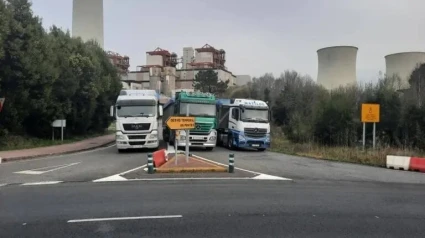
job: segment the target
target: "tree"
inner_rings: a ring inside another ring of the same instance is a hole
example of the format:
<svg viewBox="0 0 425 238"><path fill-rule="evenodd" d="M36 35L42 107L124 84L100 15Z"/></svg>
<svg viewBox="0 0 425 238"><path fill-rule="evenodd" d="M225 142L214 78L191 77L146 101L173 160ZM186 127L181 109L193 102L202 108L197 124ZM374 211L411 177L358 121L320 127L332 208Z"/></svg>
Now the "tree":
<svg viewBox="0 0 425 238"><path fill-rule="evenodd" d="M265 88L264 91L264 101L268 103L271 103L270 98L270 90L269 88Z"/></svg>
<svg viewBox="0 0 425 238"><path fill-rule="evenodd" d="M225 92L228 87L229 82L228 80L224 82L218 79L218 73L211 69L207 69L209 70L202 70L197 73L194 80L193 85L194 89L202 92L215 94L216 95L221 95Z"/></svg>
<svg viewBox="0 0 425 238"><path fill-rule="evenodd" d="M48 34L44 29L39 18L33 15L30 4L28 0L0 0L0 96L4 96L8 99L0 116L0 137L10 135L29 135L39 137L50 137L51 130L50 123L56 119L67 119L67 126L66 131L68 135L85 134L102 131L109 126L111 119L108 114L110 106L118 95L121 88L121 82L116 69L111 63L105 52L96 44L92 42L83 43L80 39L71 38L69 32L64 32L53 25ZM0 139L0 143L7 140L3 138Z"/></svg>

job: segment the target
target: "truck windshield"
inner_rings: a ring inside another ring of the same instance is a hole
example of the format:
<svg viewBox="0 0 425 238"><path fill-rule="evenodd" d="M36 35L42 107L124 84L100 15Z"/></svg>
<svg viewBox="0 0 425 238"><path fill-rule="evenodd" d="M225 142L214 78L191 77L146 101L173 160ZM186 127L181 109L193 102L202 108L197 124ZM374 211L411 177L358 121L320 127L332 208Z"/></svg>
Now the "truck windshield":
<svg viewBox="0 0 425 238"><path fill-rule="evenodd" d="M242 111L241 114L241 119L242 121L253 122L268 122L269 120L269 115L268 110L262 109L244 109L243 113Z"/></svg>
<svg viewBox="0 0 425 238"><path fill-rule="evenodd" d="M186 115L187 105L189 105L189 114L192 116L208 116L215 117L216 113L216 108L215 104L203 104L185 103L181 103L180 106L180 114Z"/></svg>
<svg viewBox="0 0 425 238"><path fill-rule="evenodd" d="M144 106L136 105L133 105L129 106L117 106L117 116L120 117L152 117L156 115L156 107L154 106Z"/></svg>

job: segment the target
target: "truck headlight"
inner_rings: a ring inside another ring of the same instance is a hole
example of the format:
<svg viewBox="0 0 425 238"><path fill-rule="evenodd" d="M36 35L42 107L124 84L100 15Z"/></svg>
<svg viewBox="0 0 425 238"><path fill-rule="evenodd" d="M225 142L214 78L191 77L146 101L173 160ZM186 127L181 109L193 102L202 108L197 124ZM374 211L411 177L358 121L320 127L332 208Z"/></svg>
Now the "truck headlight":
<svg viewBox="0 0 425 238"><path fill-rule="evenodd" d="M124 135L116 135L116 140L125 140L128 138Z"/></svg>
<svg viewBox="0 0 425 238"><path fill-rule="evenodd" d="M266 137L266 141L269 142L270 142L270 134L267 134Z"/></svg>
<svg viewBox="0 0 425 238"><path fill-rule="evenodd" d="M215 141L217 139L216 136L210 136L209 139L211 141Z"/></svg>
<svg viewBox="0 0 425 238"><path fill-rule="evenodd" d="M184 135L180 135L180 140L184 141L185 139L186 141L186 136Z"/></svg>
<svg viewBox="0 0 425 238"><path fill-rule="evenodd" d="M157 139L158 137L158 135L156 134L150 134L148 137L148 139Z"/></svg>
<svg viewBox="0 0 425 238"><path fill-rule="evenodd" d="M241 135L240 134L238 138L239 140L240 141L245 141L245 137Z"/></svg>

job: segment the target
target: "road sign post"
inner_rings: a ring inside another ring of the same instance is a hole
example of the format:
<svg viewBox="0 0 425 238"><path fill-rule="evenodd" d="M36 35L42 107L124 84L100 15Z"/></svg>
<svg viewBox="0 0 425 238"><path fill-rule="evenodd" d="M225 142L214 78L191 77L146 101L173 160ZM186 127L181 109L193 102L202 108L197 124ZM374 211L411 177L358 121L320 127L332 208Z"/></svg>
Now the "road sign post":
<svg viewBox="0 0 425 238"><path fill-rule="evenodd" d="M189 160L188 156L189 158L189 137L190 132L187 128L185 135L186 133L186 145L185 149L186 157L186 162L187 164ZM187 104L186 107L186 117L189 117L189 105L191 104Z"/></svg>
<svg viewBox="0 0 425 238"><path fill-rule="evenodd" d="M363 146L363 151L365 148L366 126L366 123L373 123L373 147L375 150L376 140L376 123L380 122L380 105L378 104L370 104L364 103L363 105L362 103L361 114L361 120L363 124L363 142L362 140Z"/></svg>
<svg viewBox="0 0 425 238"><path fill-rule="evenodd" d="M195 128L195 119L196 118L187 116L185 117L178 117L172 116L167 120L166 124L170 130L186 130L186 160L188 163L189 151L189 130ZM189 115L189 109L187 106L187 111L186 115ZM176 151L176 159L177 157L177 149Z"/></svg>

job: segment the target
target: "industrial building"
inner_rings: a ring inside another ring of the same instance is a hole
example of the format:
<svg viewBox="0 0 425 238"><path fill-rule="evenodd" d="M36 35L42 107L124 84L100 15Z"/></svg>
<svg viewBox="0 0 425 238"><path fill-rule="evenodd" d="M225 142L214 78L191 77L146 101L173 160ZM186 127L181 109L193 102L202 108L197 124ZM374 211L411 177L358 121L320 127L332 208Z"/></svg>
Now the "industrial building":
<svg viewBox="0 0 425 238"><path fill-rule="evenodd" d="M72 25L72 37L81 37L83 41L95 40L100 46L102 49L104 46L104 37L103 14L103 0L73 0Z"/></svg>
<svg viewBox="0 0 425 238"><path fill-rule="evenodd" d="M398 53L392 54L385 56L386 66L386 76L389 77L398 76L400 79L400 84L398 89L406 89L410 87L408 81L412 72L418 64L425 63L425 52L402 52Z"/></svg>
<svg viewBox="0 0 425 238"><path fill-rule="evenodd" d="M225 51L221 49L219 50L207 44L199 48L183 47L183 55L180 59L176 53L171 53L167 50L159 48L152 51L146 52L146 64L141 66L137 66L136 71L132 71L125 75L122 75L123 86L126 88L147 88L157 90L163 94L170 96L174 94L177 89L193 90L193 82L198 72L202 70L211 69L218 73L218 79L222 81L229 81L229 86L237 85L236 75L229 71L225 65Z"/></svg>
<svg viewBox="0 0 425 238"><path fill-rule="evenodd" d="M318 57L318 71L317 82L322 85L327 89L332 89L337 88L340 86L345 86L349 85L356 84L357 80L356 71L356 61L358 48L353 46L334 46L320 49L317 51Z"/></svg>

